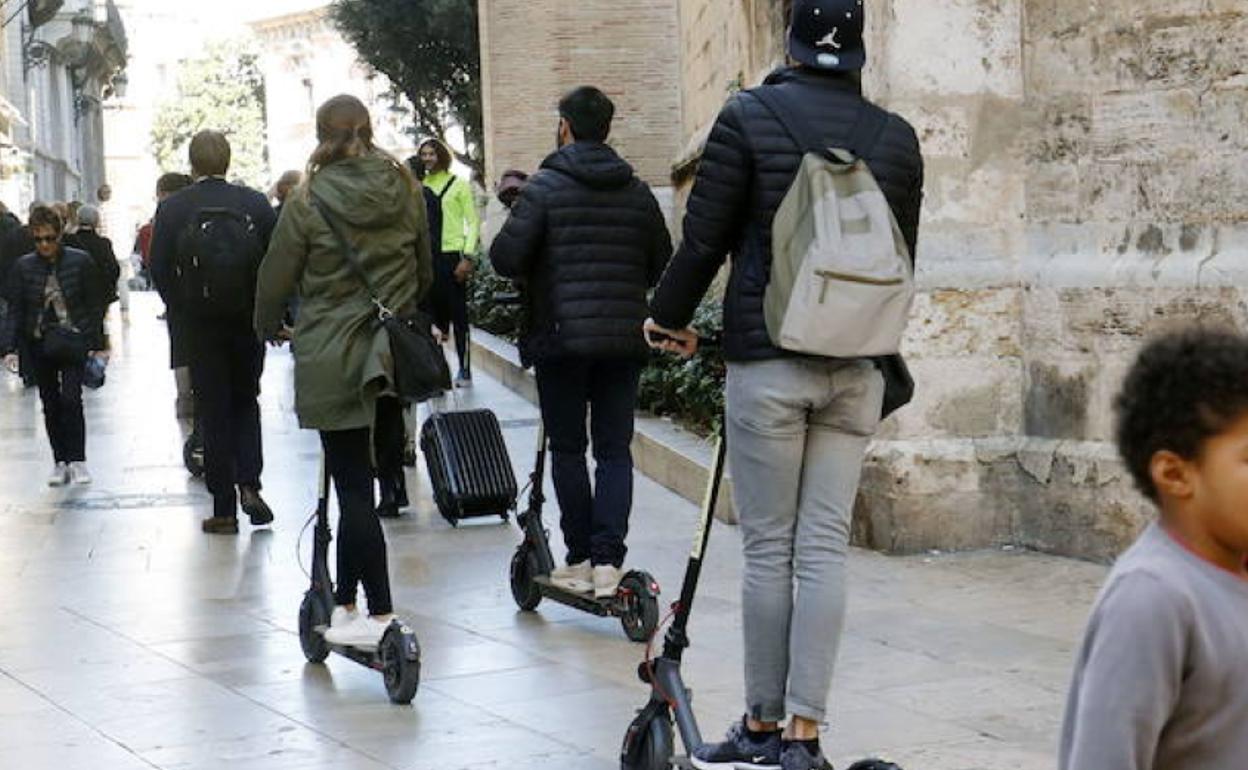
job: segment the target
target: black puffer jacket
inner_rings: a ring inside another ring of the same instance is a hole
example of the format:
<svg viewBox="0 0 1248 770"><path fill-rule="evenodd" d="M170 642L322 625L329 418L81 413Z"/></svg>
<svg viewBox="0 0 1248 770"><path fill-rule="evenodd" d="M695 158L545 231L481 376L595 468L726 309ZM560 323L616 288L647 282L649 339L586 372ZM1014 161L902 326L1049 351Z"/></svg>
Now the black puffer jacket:
<svg viewBox="0 0 1248 770"><path fill-rule="evenodd" d="M490 259L498 273L523 285L528 318L520 349L526 364L568 356L599 358L645 358L648 352L640 330L647 315L646 291L656 283L671 255L671 239L659 206L648 186L636 177L631 166L604 144L580 142L565 146L547 158L525 188L504 227L491 246Z"/></svg>
<svg viewBox="0 0 1248 770"><path fill-rule="evenodd" d="M0 329L0 353L16 352L21 338L32 338L43 317L45 286L53 264L36 254L29 254L19 259L13 268L6 286L6 297L9 303L9 310ZM65 248L55 263L56 274L64 296L67 310L73 325L86 335L89 349L93 351L103 349L103 332L102 323L104 303L99 290L101 282L91 257L85 252L72 248Z"/></svg>
<svg viewBox="0 0 1248 770"><path fill-rule="evenodd" d="M684 222L684 240L655 293L650 309L657 323L668 328L685 328L726 257L733 254L732 270L724 301L724 356L731 361L761 360L789 355L772 344L765 325L763 303L771 265L771 227L776 212L795 177L804 153L771 112L757 99L745 93L730 100L714 125L704 152ZM857 82L849 77L793 67L772 74L762 88L772 88L813 126L822 126L828 146L845 146L866 104ZM923 163L915 131L902 117L889 114L883 133L866 159L894 213L911 253L915 254L923 185Z"/></svg>

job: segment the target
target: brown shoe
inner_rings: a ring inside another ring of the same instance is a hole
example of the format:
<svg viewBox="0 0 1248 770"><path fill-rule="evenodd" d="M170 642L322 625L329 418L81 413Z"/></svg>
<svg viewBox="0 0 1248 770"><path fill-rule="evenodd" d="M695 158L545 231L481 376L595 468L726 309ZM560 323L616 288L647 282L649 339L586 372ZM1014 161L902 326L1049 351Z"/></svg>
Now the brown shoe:
<svg viewBox="0 0 1248 770"><path fill-rule="evenodd" d="M255 488L239 486L239 493L240 507L248 516L252 525L257 527L271 524L274 520L274 515L271 509L263 499Z"/></svg>
<svg viewBox="0 0 1248 770"><path fill-rule="evenodd" d="M212 516L201 521L201 531L207 534L236 535L239 533L239 527L237 519L233 517L222 517Z"/></svg>

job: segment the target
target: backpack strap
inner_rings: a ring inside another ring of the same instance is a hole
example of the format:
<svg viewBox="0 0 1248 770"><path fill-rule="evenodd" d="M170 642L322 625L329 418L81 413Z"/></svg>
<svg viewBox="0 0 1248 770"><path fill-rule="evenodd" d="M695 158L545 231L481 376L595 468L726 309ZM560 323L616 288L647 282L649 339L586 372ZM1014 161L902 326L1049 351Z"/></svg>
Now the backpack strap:
<svg viewBox="0 0 1248 770"><path fill-rule="evenodd" d="M789 103L779 97L774 88L762 87L747 92L757 100L779 121L784 129L804 153L825 151L829 146L822 136L813 131L809 123L798 115ZM864 101L846 147L859 158L869 158L886 127L888 115L884 110Z"/></svg>
<svg viewBox="0 0 1248 770"><path fill-rule="evenodd" d="M452 175L450 179L442 189L441 191L436 194L439 202L442 202L449 191L457 179L458 178Z"/></svg>

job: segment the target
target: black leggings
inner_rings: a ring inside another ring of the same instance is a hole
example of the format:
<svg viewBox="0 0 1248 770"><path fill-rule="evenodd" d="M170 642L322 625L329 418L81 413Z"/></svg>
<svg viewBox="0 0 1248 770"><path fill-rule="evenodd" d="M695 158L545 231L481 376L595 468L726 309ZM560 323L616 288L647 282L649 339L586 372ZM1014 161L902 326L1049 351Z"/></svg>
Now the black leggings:
<svg viewBox="0 0 1248 770"><path fill-rule="evenodd" d="M464 256L457 253L439 253L434 256L434 283L427 299L427 309L433 317L434 322L445 334L450 334L453 329L460 370L467 372L471 370L468 344L469 336L469 325L467 299L467 284L455 280L454 270Z"/></svg>
<svg viewBox="0 0 1248 770"><path fill-rule="evenodd" d="M321 438L327 465L336 490L340 514L337 548L337 581L335 600L338 605L355 605L358 587L362 582L370 615L389 615L393 610L388 570L385 535L375 509L374 486L374 469L370 460L375 448L378 458L390 462L395 443L392 435L395 424L402 430L402 407L395 398L382 398L377 401L376 430L371 436L368 428L339 431L321 431Z"/></svg>

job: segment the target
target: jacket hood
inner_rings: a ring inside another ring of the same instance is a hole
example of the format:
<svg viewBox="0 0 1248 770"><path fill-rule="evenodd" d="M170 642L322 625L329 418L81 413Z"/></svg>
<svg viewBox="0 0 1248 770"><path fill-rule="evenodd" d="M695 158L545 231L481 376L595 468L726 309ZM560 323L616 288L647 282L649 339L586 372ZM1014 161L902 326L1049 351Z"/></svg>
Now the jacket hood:
<svg viewBox="0 0 1248 770"><path fill-rule="evenodd" d="M312 191L334 215L354 227L362 229L381 228L395 223L412 203L412 189L402 173L390 160L378 155L371 155L337 161L319 170L315 175L311 184Z"/></svg>
<svg viewBox="0 0 1248 770"><path fill-rule="evenodd" d="M635 175L632 166L622 159L612 148L605 144L585 142L576 142L565 146L545 159L541 167L564 173L590 187L598 189L614 189L626 186L633 180Z"/></svg>

